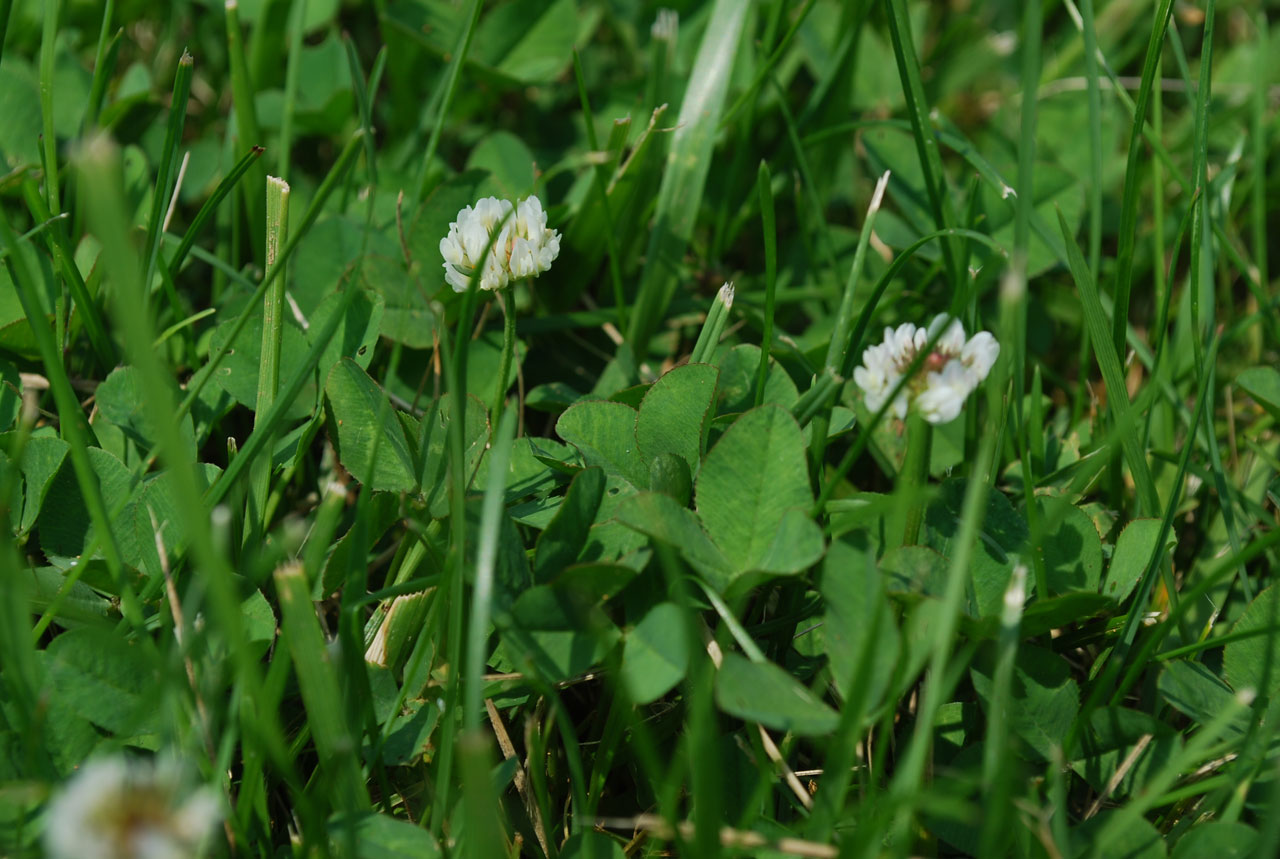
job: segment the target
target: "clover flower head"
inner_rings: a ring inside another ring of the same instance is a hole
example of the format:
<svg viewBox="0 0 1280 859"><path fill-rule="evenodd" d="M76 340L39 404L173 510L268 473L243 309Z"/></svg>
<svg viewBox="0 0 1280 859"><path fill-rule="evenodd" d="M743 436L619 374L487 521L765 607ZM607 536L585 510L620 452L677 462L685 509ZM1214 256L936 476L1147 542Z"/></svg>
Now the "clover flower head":
<svg viewBox="0 0 1280 859"><path fill-rule="evenodd" d="M48 806L44 839L47 854L54 859L177 859L201 855L205 840L221 816L218 799L210 788L187 792L181 768L170 759L157 764L112 757L94 759L83 765Z"/></svg>
<svg viewBox="0 0 1280 859"><path fill-rule="evenodd" d="M560 236L558 232L547 228L547 217L537 196L531 196L513 206L510 201L493 197L482 198L473 205L464 207L450 226L448 235L440 241L439 248L444 261L445 279L456 292L465 292L473 273L480 269L480 289L493 291L504 288L513 280L534 277L549 269L559 252Z"/></svg>
<svg viewBox="0 0 1280 859"><path fill-rule="evenodd" d="M886 328L883 341L867 348L863 354L863 362L854 372L854 381L863 392L867 408L875 413L883 406L918 354L927 347L930 338L936 336L933 349L916 372L901 389L889 408L893 415L903 420L912 408L932 424L945 424L959 415L967 396L987 377L999 354L999 344L990 333L983 331L966 340L963 326L957 319L947 323L947 315L938 315L928 327L919 327L912 323L905 323L895 328Z"/></svg>
<svg viewBox="0 0 1280 859"><path fill-rule="evenodd" d="M663 40L674 43L677 37L678 27L678 12L668 8L660 8L651 27L651 38L658 40Z"/></svg>

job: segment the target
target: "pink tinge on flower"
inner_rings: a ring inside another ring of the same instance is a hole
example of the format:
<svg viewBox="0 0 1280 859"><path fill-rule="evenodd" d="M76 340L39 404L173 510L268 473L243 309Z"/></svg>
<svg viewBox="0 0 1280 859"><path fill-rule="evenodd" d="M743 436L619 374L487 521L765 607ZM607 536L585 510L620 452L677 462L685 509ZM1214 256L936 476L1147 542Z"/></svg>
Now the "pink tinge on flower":
<svg viewBox="0 0 1280 859"><path fill-rule="evenodd" d="M913 408L930 423L939 424L950 422L958 416L968 395L987 377L999 354L999 344L989 332L981 331L966 341L963 324L942 314L936 317L928 327L919 327L912 323L904 323L895 328L886 328L883 342L869 347L863 352L863 364L854 370L854 381L863 392L867 408L875 413L883 406L921 351L928 347L930 337L936 337L933 347L911 378L906 381L892 403L891 412L901 420Z"/></svg>

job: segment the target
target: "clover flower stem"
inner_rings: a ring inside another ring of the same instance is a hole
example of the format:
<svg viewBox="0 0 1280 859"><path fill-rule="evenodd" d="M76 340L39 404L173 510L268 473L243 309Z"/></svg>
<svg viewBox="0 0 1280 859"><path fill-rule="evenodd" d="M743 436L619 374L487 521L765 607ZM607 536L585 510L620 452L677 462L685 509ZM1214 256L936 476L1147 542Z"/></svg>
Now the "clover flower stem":
<svg viewBox="0 0 1280 859"><path fill-rule="evenodd" d="M496 384L497 388L491 414L491 426L497 426L503 411L516 338L514 304L514 289L500 292L498 296L504 319L503 345Z"/></svg>
<svg viewBox="0 0 1280 859"><path fill-rule="evenodd" d="M928 479L931 446L932 426L923 416L913 411L906 418L907 445L904 462L900 475L905 484L905 490L908 494L908 506L905 520L902 546L917 545L925 511L925 489Z"/></svg>

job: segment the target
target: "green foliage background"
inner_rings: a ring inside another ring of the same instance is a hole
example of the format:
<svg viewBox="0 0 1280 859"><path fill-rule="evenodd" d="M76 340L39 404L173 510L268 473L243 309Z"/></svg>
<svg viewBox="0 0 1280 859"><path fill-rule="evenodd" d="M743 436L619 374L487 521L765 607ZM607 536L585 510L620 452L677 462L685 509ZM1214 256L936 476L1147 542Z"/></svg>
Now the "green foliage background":
<svg viewBox="0 0 1280 859"><path fill-rule="evenodd" d="M1280 297L1269 264L1279 197L1274 171L1280 49L1268 6L1244 2L915 3L902 0L673 2L675 17L637 0L249 0L236 4L0 0L0 798L0 852L39 854L49 798L93 755L174 755L220 794L225 822L207 846L213 855L494 856L1275 856L1280 839L1275 723L1280 386ZM942 313L1001 341L1000 362L957 420L922 433L866 408L851 372L882 329ZM446 287L438 244L465 204L539 195L563 241L551 271L496 296ZM289 182L287 227L264 199L268 175ZM514 321L514 363L503 377L504 319Z"/></svg>

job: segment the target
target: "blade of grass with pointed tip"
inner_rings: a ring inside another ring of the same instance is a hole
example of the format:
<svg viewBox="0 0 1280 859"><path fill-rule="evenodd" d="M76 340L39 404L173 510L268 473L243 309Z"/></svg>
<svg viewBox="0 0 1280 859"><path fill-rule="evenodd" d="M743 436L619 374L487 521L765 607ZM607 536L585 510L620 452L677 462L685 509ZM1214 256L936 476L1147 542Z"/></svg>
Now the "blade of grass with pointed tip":
<svg viewBox="0 0 1280 859"><path fill-rule="evenodd" d="M39 85L42 125L42 139L46 204L51 212L56 214L62 211L60 202L57 151L57 140L54 128L54 75L58 26L58 15L62 0L46 0L43 4L43 27L40 54Z"/></svg>
<svg viewBox="0 0 1280 859"><path fill-rule="evenodd" d="M616 324L620 330L626 330L626 302L612 214L608 197L605 191L606 175L606 164L598 163L593 166L592 188L596 203L604 218L606 250L616 309ZM578 52L574 50L573 63L590 151L599 152L594 122Z"/></svg>
<svg viewBox="0 0 1280 859"><path fill-rule="evenodd" d="M114 367L117 362L117 350L109 335L100 309L91 295L75 261L75 256L63 227L59 225L46 207L45 201L33 183L23 183L23 196L30 212L35 220L55 224L49 232L51 250L64 281L68 285L76 309L80 315L96 357L104 368Z"/></svg>
<svg viewBox="0 0 1280 859"><path fill-rule="evenodd" d="M369 802L363 771L355 753L360 746L352 736L343 712L343 696L310 595L310 589L302 564L294 562L277 569L274 576L279 603L281 632L294 664L299 688L307 713L307 721L324 769L329 771L328 789L337 795L336 807L347 812L368 808Z"/></svg>
<svg viewBox="0 0 1280 859"><path fill-rule="evenodd" d="M748 5L735 0L715 0L682 103L678 125L673 135L657 198L654 221L635 305L632 309L627 338L640 362L647 356L649 339L656 331L675 291L677 268L689 242L701 204L718 128Z"/></svg>
<svg viewBox="0 0 1280 859"><path fill-rule="evenodd" d="M757 185L761 215L765 264L765 302L760 362L758 367L754 402L757 407L762 404L765 391L770 353L772 348L776 295L777 267L777 232L771 176L766 162L762 160L758 169Z"/></svg>
<svg viewBox="0 0 1280 859"><path fill-rule="evenodd" d="M237 136L242 147L264 144L256 114L253 87L249 74L239 17L237 0L225 0L225 20L226 42ZM264 235L265 212L259 189L265 186L266 178L265 166L256 161L251 167L251 182L243 195L247 216L248 233L251 237ZM253 249L254 259L261 259L260 251L255 245Z"/></svg>
<svg viewBox="0 0 1280 859"><path fill-rule="evenodd" d="M906 0L888 0L885 11L894 53L899 72L927 194L937 227L941 230L955 227L957 223L947 186L937 142L924 92L920 64L911 33L910 18L906 8ZM962 243L953 238L942 242L943 260L953 289L959 294L965 290L967 279L964 275L964 252Z"/></svg>
<svg viewBox="0 0 1280 859"><path fill-rule="evenodd" d="M109 573L121 597L121 610L127 621L137 630L145 628L141 605L125 572L121 552L110 526L111 521L88 451L91 442L97 441L80 406L68 376L56 341L40 302L25 258L19 251L14 234L6 216L0 213L0 243L10 251L5 262L41 357L46 377L58 411L61 436L69 443L72 466L96 534L100 537Z"/></svg>
<svg viewBox="0 0 1280 859"><path fill-rule="evenodd" d="M1094 354L1106 385L1108 410L1117 424L1132 425L1129 413L1131 405L1119 358L1110 339L1106 316L1099 299L1095 284L1063 215L1059 212L1060 227L1067 249L1070 270L1080 295L1082 309L1089 328ZM1130 432L1122 437L1122 452L1133 477L1139 500L1139 515L1152 515L1161 508L1157 492L1144 451L1139 443L1139 434Z"/></svg>
<svg viewBox="0 0 1280 859"><path fill-rule="evenodd" d="M159 252L159 239L162 231L166 208L173 189L173 173L186 116L187 103L193 74L193 57L184 50L177 66L174 81L170 108L163 146L161 150L152 197L152 204L143 251L144 273L143 283L149 291ZM169 281L164 281L166 296L169 300L171 312L179 318L185 315L181 302Z"/></svg>
<svg viewBox="0 0 1280 859"><path fill-rule="evenodd" d="M236 164L201 207L183 235L169 262L170 276L176 278L187 255L191 250L198 235L203 226L216 211L219 205L266 150L260 146L253 146Z"/></svg>
<svg viewBox="0 0 1280 859"><path fill-rule="evenodd" d="M13 7L13 0L0 0L0 59L3 59L5 41ZM108 0L109 5L114 0Z"/></svg>
<svg viewBox="0 0 1280 859"><path fill-rule="evenodd" d="M1142 133L1153 88L1156 68L1174 0L1160 0L1145 57L1129 143L1118 231L1117 268L1112 292L1115 306L1110 335L1105 341L1110 343L1118 358L1123 355L1125 332L1128 316L1135 245L1140 177L1139 173ZM1097 333L1091 330L1091 336L1096 337Z"/></svg>
<svg viewBox="0 0 1280 859"><path fill-rule="evenodd" d="M115 58L123 31L118 29L113 37L110 33L111 24L114 17L115 0L105 0L103 7L102 21L96 48L90 91L81 125L82 132L96 124L107 85L115 66ZM0 20L0 45L3 43L3 21ZM3 6L7 5L7 0L0 3L0 19L3 19Z"/></svg>
<svg viewBox="0 0 1280 859"><path fill-rule="evenodd" d="M490 631L498 543L504 508L507 467L515 435L515 412L507 411L500 421L489 456L489 477L484 493L480 527L477 537L477 554L474 585L471 595L470 623L468 629L464 683L465 694L463 723L465 735L479 732L484 710L483 696L486 644Z"/></svg>
<svg viewBox="0 0 1280 859"><path fill-rule="evenodd" d="M208 362L192 378L188 384L186 396L179 405L176 417L180 418L188 412L203 388L232 347L236 337L255 313L267 290L282 273L287 262L322 210L325 203L347 172L360 147L363 130L357 130L349 139L344 149L317 190L298 228L281 251L276 265L269 267L237 318L228 331L226 339L210 356Z"/></svg>
<svg viewBox="0 0 1280 859"><path fill-rule="evenodd" d="M431 124L431 132L421 160L416 184L418 201L424 200L428 194L431 175L430 169L457 89L461 69L467 57L480 14L482 5L481 0L473 0L466 16L466 23L459 35L458 40L449 60L449 65L428 102L428 111L433 104L438 104L439 108Z"/></svg>
<svg viewBox="0 0 1280 859"><path fill-rule="evenodd" d="M293 129L295 118L303 47L304 23L307 12L308 0L297 0L290 11L288 27L288 50L285 69L284 96L281 112L279 146L276 169L280 177L288 181L290 175L294 137Z"/></svg>

